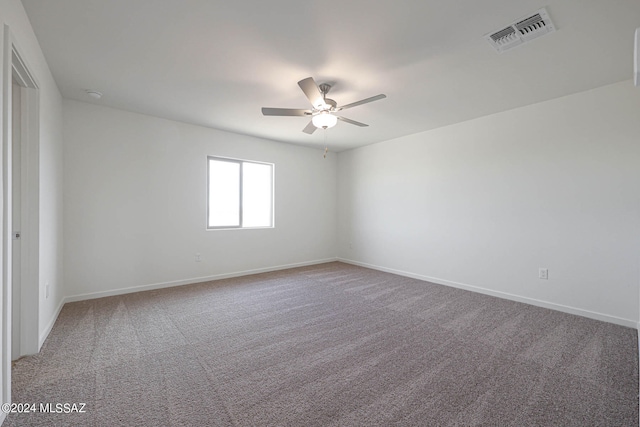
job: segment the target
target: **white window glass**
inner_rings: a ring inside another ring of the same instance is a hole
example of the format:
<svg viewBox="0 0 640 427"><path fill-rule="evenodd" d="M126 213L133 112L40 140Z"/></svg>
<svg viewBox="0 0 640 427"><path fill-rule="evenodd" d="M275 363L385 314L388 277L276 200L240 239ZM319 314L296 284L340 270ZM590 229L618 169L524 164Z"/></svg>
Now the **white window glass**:
<svg viewBox="0 0 640 427"><path fill-rule="evenodd" d="M268 164L264 164L244 162L243 165L242 188L243 206L243 227L267 227L272 225L272 166Z"/></svg>
<svg viewBox="0 0 640 427"><path fill-rule="evenodd" d="M273 174L274 165L270 164L223 158L209 157L208 170L208 228L246 228L273 227Z"/></svg>
<svg viewBox="0 0 640 427"><path fill-rule="evenodd" d="M209 214L208 223L209 227L240 227L240 163L209 159Z"/></svg>

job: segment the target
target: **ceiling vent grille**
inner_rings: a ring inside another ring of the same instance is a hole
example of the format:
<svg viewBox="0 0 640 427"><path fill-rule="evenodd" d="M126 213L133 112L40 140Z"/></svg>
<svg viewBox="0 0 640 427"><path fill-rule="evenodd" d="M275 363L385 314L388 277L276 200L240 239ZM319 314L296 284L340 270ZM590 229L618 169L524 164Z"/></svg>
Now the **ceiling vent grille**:
<svg viewBox="0 0 640 427"><path fill-rule="evenodd" d="M555 31L555 27L544 7L532 15L517 21L505 28L493 33L486 35L485 38L494 48L499 53L503 52L542 36Z"/></svg>

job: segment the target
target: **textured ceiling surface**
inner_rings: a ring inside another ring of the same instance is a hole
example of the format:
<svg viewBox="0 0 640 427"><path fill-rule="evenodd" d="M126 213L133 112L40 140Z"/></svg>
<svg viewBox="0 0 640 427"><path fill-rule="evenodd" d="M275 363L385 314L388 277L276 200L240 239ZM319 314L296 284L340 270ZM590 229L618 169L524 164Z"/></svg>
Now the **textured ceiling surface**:
<svg viewBox="0 0 640 427"><path fill-rule="evenodd" d="M324 139L332 150L339 151L428 130L632 78L634 30L640 25L640 1L549 0L545 3L532 0L466 0L322 1L120 0L22 0L63 97L249 135L308 146L324 147ZM305 108L311 106L296 82L311 75L319 83L333 83L330 97L343 105L384 92L388 98L345 111L344 116L371 125L363 129L340 121L334 128L309 135L302 132L309 120L303 117L264 117L260 107ZM483 37L545 6L558 31L499 55ZM85 92L88 88L103 92L102 100L92 100Z"/></svg>

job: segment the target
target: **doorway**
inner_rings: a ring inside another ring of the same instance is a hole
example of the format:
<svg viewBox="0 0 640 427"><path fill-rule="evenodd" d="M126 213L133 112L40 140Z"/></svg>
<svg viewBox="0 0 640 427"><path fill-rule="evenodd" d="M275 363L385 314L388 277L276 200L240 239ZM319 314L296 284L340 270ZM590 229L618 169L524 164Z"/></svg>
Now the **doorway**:
<svg viewBox="0 0 640 427"><path fill-rule="evenodd" d="M4 277L11 290L10 307L11 307L10 324L11 360L30 354L36 354L39 350L39 306L38 223L39 219L38 186L39 111L38 86L15 45L11 42L11 81L8 107L11 113L6 122L10 127L11 132L6 141L4 149L4 189L6 197L10 203L4 210L5 253L3 263L5 272Z"/></svg>
<svg viewBox="0 0 640 427"><path fill-rule="evenodd" d="M2 350L0 357L0 402L11 402L11 360L15 357L38 353L40 347L39 338L39 211L39 153L40 143L39 92L38 85L22 56L9 26L4 23L2 37L3 59L0 74L0 90L1 108L0 123L2 131L2 146L0 152L0 192L2 196L2 205L0 209L0 220L2 231L0 250L0 275L1 279L0 304L0 338ZM19 243L15 243L13 231L16 224L21 229L19 235L14 236ZM13 223L14 203L18 222ZM13 182L14 176L19 186L14 191ZM15 252L17 257L15 271L13 256ZM0 424L6 415L0 413ZM19 154L13 155L14 145ZM14 202L13 191L18 197ZM14 286L17 298L13 298Z"/></svg>

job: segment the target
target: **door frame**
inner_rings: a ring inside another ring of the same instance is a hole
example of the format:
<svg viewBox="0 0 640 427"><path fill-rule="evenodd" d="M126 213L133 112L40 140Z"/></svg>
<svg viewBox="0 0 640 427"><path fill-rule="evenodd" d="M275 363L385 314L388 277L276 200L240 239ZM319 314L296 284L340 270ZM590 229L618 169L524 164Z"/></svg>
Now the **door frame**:
<svg viewBox="0 0 640 427"><path fill-rule="evenodd" d="M12 76L15 76L20 88L21 105L20 142L21 150L20 165L21 197L20 278L20 330L18 335L20 344L19 356L38 353L40 347L39 342L38 313L39 301L38 270L38 252L31 249L38 248L38 225L39 215L37 191L34 195L32 190L38 179L38 164L31 159L38 155L38 151L32 148L39 146L39 101L38 86L32 74L22 58L15 43L12 47ZM13 245L13 228L10 229ZM7 162L12 160L8 157Z"/></svg>
<svg viewBox="0 0 640 427"><path fill-rule="evenodd" d="M3 29L2 104L2 149L0 154L2 205L0 216L2 224L2 244L0 248L2 288L1 327L0 333L2 345L1 365L2 375L2 402L11 402L12 280L12 159L12 85L14 76L20 86L21 106L21 156L20 160L21 168L21 265L20 332L20 355L34 354L39 352L39 174L39 86L9 26L5 24Z"/></svg>

